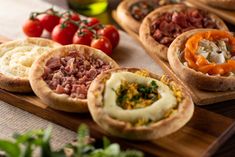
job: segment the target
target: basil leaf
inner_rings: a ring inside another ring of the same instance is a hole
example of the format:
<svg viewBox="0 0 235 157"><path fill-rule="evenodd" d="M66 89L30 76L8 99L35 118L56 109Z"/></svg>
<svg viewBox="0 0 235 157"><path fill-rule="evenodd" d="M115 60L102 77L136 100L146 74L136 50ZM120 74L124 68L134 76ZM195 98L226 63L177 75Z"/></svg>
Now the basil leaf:
<svg viewBox="0 0 235 157"><path fill-rule="evenodd" d="M46 157L51 157L51 153L50 140L52 128L50 125L45 131L42 139L43 141L41 148L41 152L43 157L45 156Z"/></svg>
<svg viewBox="0 0 235 157"><path fill-rule="evenodd" d="M108 147L110 144L110 142L108 138L107 137L103 137L103 145L104 149Z"/></svg>
<svg viewBox="0 0 235 157"><path fill-rule="evenodd" d="M5 140L0 140L0 150L4 151L8 156L9 157L20 157L21 151L19 145L13 142Z"/></svg>

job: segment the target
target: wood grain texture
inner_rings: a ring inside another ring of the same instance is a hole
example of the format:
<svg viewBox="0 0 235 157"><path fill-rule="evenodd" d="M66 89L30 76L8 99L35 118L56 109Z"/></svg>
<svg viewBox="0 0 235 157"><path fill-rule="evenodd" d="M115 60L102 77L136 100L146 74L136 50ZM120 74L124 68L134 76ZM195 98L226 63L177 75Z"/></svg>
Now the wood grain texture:
<svg viewBox="0 0 235 157"><path fill-rule="evenodd" d="M139 149L145 152L147 157L156 156L185 156L189 157L210 156L217 150L219 146L223 144L232 134L234 130L235 126L235 122L231 119L209 111L196 107L195 112L193 117L188 124L178 131L170 135L160 139L148 142L134 142L113 137L108 137L113 141L119 142L123 146L126 148L134 148ZM91 135L96 138L100 139L104 135L109 136L94 122L89 114L81 114L67 113L51 109L47 105L43 104L39 98L32 94L25 95L13 93L10 93L1 89L0 90L0 99L6 102L31 113L65 127L74 131L76 131L78 126L82 123L86 123L91 129ZM9 39L3 37L0 37L0 42L4 42Z"/></svg>
<svg viewBox="0 0 235 157"><path fill-rule="evenodd" d="M225 20L230 23L235 24L235 11L232 11L220 9L209 6L204 3L200 0L185 0L184 2L185 4L190 6L194 6L201 9L206 10L215 14L219 16Z"/></svg>
<svg viewBox="0 0 235 157"><path fill-rule="evenodd" d="M139 149L145 152L150 156L185 156L190 157L211 156L218 148L222 144L231 136L234 130L235 126L234 120L206 110L196 107L194 115L190 122L186 124L183 128L176 132L170 135L160 139L148 142L134 142L113 137L108 136L111 140L118 142L122 145L126 147ZM89 114L79 114L67 113L59 111L54 110L50 108L46 105L41 102L35 95L22 95L8 92L0 89L0 99L6 102L31 113L65 127L74 131L76 131L78 126L82 123L86 123L91 129L91 135L96 138L100 139L104 135L108 135L99 127L94 122Z"/></svg>
<svg viewBox="0 0 235 157"><path fill-rule="evenodd" d="M146 50L148 49L145 49L147 54L151 56L154 61L162 67L162 69L176 81L185 87L185 88L190 94L195 104L200 105L207 105L211 104L225 101L233 99L235 99L235 91L223 92L212 92L200 90L190 84L188 84L184 82L174 73L170 67L169 63L159 58L156 54L149 51ZM120 20L118 18L115 11L114 10L112 14L113 16L113 17L120 26L137 41L144 47L144 46L139 39L139 36L130 29Z"/></svg>

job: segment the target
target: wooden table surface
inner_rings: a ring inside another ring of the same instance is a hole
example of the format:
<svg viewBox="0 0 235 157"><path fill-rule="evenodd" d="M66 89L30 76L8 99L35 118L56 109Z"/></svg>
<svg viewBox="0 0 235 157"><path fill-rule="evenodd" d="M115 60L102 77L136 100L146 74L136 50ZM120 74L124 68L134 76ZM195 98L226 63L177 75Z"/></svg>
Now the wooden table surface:
<svg viewBox="0 0 235 157"><path fill-rule="evenodd" d="M214 104L207 106L203 106L202 108L218 113L231 118L234 119L235 119L235 100L230 100L232 101L227 101L225 102ZM219 148L217 152L212 156L216 157L221 157L219 156L226 157L230 157L234 156L235 152L235 133L230 139L225 142L223 146ZM121 0L110 0L110 2L108 10L100 15L99 15L96 17L100 19L105 23L110 23L114 24L119 28L120 28L118 25L113 19L111 15L111 11L116 8L116 7L120 1ZM226 23L231 31L235 32L235 25L229 24L231 23Z"/></svg>
<svg viewBox="0 0 235 157"><path fill-rule="evenodd" d="M231 100L233 101L229 101L221 103L211 105L202 107L204 108L211 111L218 113L231 118L235 119L235 100ZM216 157L221 156L225 157L229 157L234 156L235 152L235 133L228 141L224 143L224 145L213 155ZM110 23L114 24L119 28L120 28L115 22L112 18L111 13L112 9L115 9L120 0L109 0L110 4L109 3L109 7L106 12L102 13L101 15L97 16L103 23ZM235 25L228 24L229 27L231 31L235 31ZM57 0L47 0L50 1L57 2L55 1ZM3 3L3 0L2 1Z"/></svg>

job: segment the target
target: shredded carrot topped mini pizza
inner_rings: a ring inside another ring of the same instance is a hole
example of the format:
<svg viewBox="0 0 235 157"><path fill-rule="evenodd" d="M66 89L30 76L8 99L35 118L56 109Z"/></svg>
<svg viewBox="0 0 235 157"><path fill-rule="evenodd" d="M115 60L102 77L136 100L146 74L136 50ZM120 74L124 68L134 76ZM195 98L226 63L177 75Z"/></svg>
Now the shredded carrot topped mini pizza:
<svg viewBox="0 0 235 157"><path fill-rule="evenodd" d="M175 39L170 46L167 53L169 62L172 69L183 81L190 85L202 90L215 91L228 91L235 90L235 79L234 75L235 69L235 38L232 33L226 31L213 29L196 29L184 33Z"/></svg>
<svg viewBox="0 0 235 157"><path fill-rule="evenodd" d="M185 45L184 53L184 57L189 67L206 74L207 73L211 75L227 75L232 74L235 70L235 38L229 33L225 31L213 30L211 31L205 32L201 32L197 33L188 39Z"/></svg>

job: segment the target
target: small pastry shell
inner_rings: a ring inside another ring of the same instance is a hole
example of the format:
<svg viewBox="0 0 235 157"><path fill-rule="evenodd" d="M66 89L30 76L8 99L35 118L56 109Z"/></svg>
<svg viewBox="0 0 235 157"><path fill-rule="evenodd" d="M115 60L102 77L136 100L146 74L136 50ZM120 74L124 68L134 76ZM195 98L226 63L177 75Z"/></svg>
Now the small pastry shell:
<svg viewBox="0 0 235 157"><path fill-rule="evenodd" d="M184 45L189 37L190 37L196 33L204 31L214 30L212 29L196 29L184 33L179 36L173 41L168 50L168 57L169 63L173 71L185 82L198 88L199 89L211 91L222 91L235 90L235 77L233 76L224 76L208 75L190 68L184 65L183 64L180 59L180 54L183 50L184 49Z"/></svg>
<svg viewBox="0 0 235 157"><path fill-rule="evenodd" d="M82 54L91 54L93 57L101 59L105 62L107 62L112 66L110 67L115 68L119 67L117 63L108 56L99 50L87 46L81 45L67 45L69 46L65 46L55 49L52 50L46 54L43 55L34 62L31 68L29 77L31 86L35 94L46 104L52 108L55 109L68 112L88 112L87 101L87 99L73 98L70 96L66 94L58 94L51 89L48 85L43 79L42 76L44 73L44 68L48 60L53 57L60 57L65 56L71 52L71 51L78 52Z"/></svg>
<svg viewBox="0 0 235 157"><path fill-rule="evenodd" d="M179 4L177 5L170 5L164 6L160 8L156 9L147 16L145 18L140 27L139 33L140 39L143 44L147 50L148 51L153 54L158 56L162 59L167 61L167 53L168 47L156 41L155 40L151 35L151 29L150 27L152 23L156 18L160 16L164 13L168 12L172 13L172 12L185 10L188 7L184 5L179 5ZM224 30L228 30L228 29L224 22L217 16L213 14L209 13L208 15L217 25L219 29Z"/></svg>
<svg viewBox="0 0 235 157"><path fill-rule="evenodd" d="M153 122L147 125L139 126L135 126L127 122L122 121L113 118L103 110L103 94L105 87L105 83L110 77L112 73L125 71L134 72L138 71L141 69L133 68L120 68L116 69L109 70L103 73L96 78L92 83L88 91L88 104L89 110L94 120L99 126L112 135L128 139L135 140L151 140L159 138L167 135L172 133L176 131L182 127L189 121L193 114L194 106L191 97L183 90L181 86L178 86L182 92L182 97L183 97L182 101L178 104L177 111L173 114L171 114L167 117L163 119L156 122ZM155 78L155 79L159 80L160 76L150 73L149 72L149 77ZM169 83L169 87L176 83L171 80L167 78L166 79Z"/></svg>

